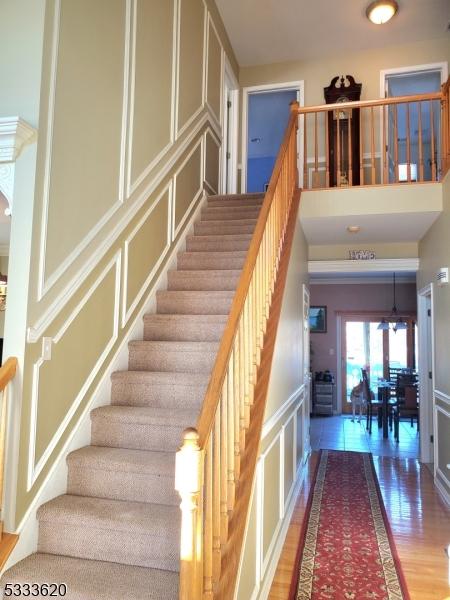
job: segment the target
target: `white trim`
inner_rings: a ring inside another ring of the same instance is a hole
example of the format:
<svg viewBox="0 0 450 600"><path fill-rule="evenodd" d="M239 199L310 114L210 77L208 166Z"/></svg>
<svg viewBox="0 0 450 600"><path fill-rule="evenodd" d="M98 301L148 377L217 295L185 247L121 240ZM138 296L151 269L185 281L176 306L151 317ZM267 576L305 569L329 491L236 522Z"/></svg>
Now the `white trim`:
<svg viewBox="0 0 450 600"><path fill-rule="evenodd" d="M435 478L435 479L434 483L444 502L450 507L450 494L439 479Z"/></svg>
<svg viewBox="0 0 450 600"><path fill-rule="evenodd" d="M440 469L439 464L438 441L438 437L436 434L435 443L436 452L435 455L435 482L437 479L437 474L441 478L450 489L450 480L444 472ZM450 419L450 412L446 410L440 406L435 404L434 407L435 411L435 415L436 433L438 432L438 413L442 413L446 417Z"/></svg>
<svg viewBox="0 0 450 600"><path fill-rule="evenodd" d="M123 273L122 280L122 328L125 327L136 307L141 300L151 281L154 277L165 258L171 246L173 191L173 182L171 180L148 209L127 238L124 243ZM128 292L127 288L129 265L128 257L129 255L129 245L161 200L166 196L168 191L167 222L166 244L162 252L157 261L149 273L143 284L127 310L128 300Z"/></svg>
<svg viewBox="0 0 450 600"><path fill-rule="evenodd" d="M229 193L234 194L237 192L237 172L238 150L239 118L239 84L235 76L225 52L223 51L224 76L223 83L222 100L223 104L222 111L222 163L221 194ZM230 120L227 122L228 109L227 104L229 92L231 96ZM227 159L227 149L230 153L230 158ZM230 138L230 147L227 146L229 136ZM228 169L228 177L227 174L227 161L229 159ZM231 135L228 134L230 129Z"/></svg>
<svg viewBox="0 0 450 600"><path fill-rule="evenodd" d="M434 395L441 401L449 405L450 405L450 395L447 394L439 390L435 389L434 390Z"/></svg>
<svg viewBox="0 0 450 600"><path fill-rule="evenodd" d="M309 285L337 285L341 284L352 285L358 285L365 284L363 285L378 284L388 284L392 285L392 277L376 277L372 276L344 277L324 277L320 276L316 277L310 278ZM396 283L401 284L416 283L416 275L406 275L402 276L396 277Z"/></svg>
<svg viewBox="0 0 450 600"><path fill-rule="evenodd" d="M176 108L175 131L175 141L182 136L182 135L202 112L205 106L205 69L207 48L206 45L207 19L208 13L206 5L203 0L203 28L202 77L201 104L188 119L184 125L180 128L179 125L179 106L180 96L179 92L180 82L180 59L181 37L181 4L183 0L178 0L178 25L177 29L178 33L177 56L177 65L176 76L177 80L176 91Z"/></svg>
<svg viewBox="0 0 450 600"><path fill-rule="evenodd" d="M203 135L189 153L177 170L173 178L173 191L172 214L172 240L175 240L178 234L182 228L185 222L189 217L192 208L196 203L202 194L203 192L204 170L204 155L205 151L204 146L204 135ZM184 215L177 227L175 227L176 196L178 176L184 167L200 146L200 164L199 187L196 193Z"/></svg>
<svg viewBox="0 0 450 600"><path fill-rule="evenodd" d="M208 132L219 151L218 154L218 188L220 188L221 173L220 172L220 163L221 165L220 155L222 144L220 140L216 138L215 133L212 129L208 127L204 134L204 146L203 161L204 159L203 168L204 177L203 180L205 184L206 184L210 191L214 195L219 193L219 189L215 189L212 185L206 178L206 171L207 149L206 145L207 139Z"/></svg>
<svg viewBox="0 0 450 600"><path fill-rule="evenodd" d="M419 268L419 258L399 258L397 259L354 260L330 260L322 261L316 260L312 261L308 261L308 274L335 273L362 273L391 271L400 272L417 272Z"/></svg>
<svg viewBox="0 0 450 600"><path fill-rule="evenodd" d="M247 153L248 131L248 97L250 94L263 92L287 90L297 90L299 105L304 107L304 80L295 81L244 87L242 90L242 125L241 158L240 169L241 167L241 193L245 193L247 184ZM297 164L301 164L303 148L303 126L298 129L298 157ZM302 171L299 167L300 176Z"/></svg>
<svg viewBox="0 0 450 600"><path fill-rule="evenodd" d="M208 114L205 113L202 118L186 139L177 148L171 157L159 171L125 214L99 245L61 292L40 317L28 330L27 341L32 344L38 340L65 305L72 295L79 287L79 281L85 279L88 275L102 259L104 254L110 247L146 202L151 194L170 172L179 159L194 141L208 120Z"/></svg>
<svg viewBox="0 0 450 600"><path fill-rule="evenodd" d="M115 288L114 309L112 325L112 336L80 390L45 450L36 464L35 462L36 442L39 390L39 377L40 369L45 360L43 354L33 366L30 431L28 458L27 491L31 489L67 427L105 360L118 338L119 326L120 294L121 251L119 251L104 269L82 300L64 323L57 333L53 336L52 343L57 344L72 323L108 274L115 268Z"/></svg>
<svg viewBox="0 0 450 600"><path fill-rule="evenodd" d="M214 110L208 99L209 55L209 45L211 25L220 48L220 85L219 98L222 98L223 89L224 59L223 57L224 53L224 49L222 45L221 40L210 14L205 4L205 8L207 16L207 30L205 43L206 45L205 56L206 54L205 83L204 87L205 91L205 98L204 102L218 123L222 124L222 102L219 103L219 116Z"/></svg>
<svg viewBox="0 0 450 600"><path fill-rule="evenodd" d="M50 88L47 117L47 125L43 198L39 251L38 270L38 281L37 300L40 301L56 283L72 264L83 250L90 244L104 226L118 210L122 206L124 199L124 170L126 146L125 142L127 125L129 74L129 51L131 40L131 0L126 0L126 18L124 34L125 49L124 54L122 113L122 122L119 177L118 184L118 198L104 214L102 218L94 225L88 233L66 257L58 267L47 277L45 272L47 243L47 230L49 214L50 188L53 145L53 133L59 47L59 39L61 0L56 0L53 30Z"/></svg>
<svg viewBox="0 0 450 600"><path fill-rule="evenodd" d="M292 493L290 503L286 510L282 526L279 531L277 540L273 547L272 557L266 571L265 578L262 584L258 600L267 600L270 591L281 554L289 528L298 496L305 480L306 469L301 462L297 472L296 483Z"/></svg>
<svg viewBox="0 0 450 600"><path fill-rule="evenodd" d="M26 145L34 142L37 138L37 130L30 125L18 116L12 116L10 117L0 117L0 163L6 163L15 162Z"/></svg>
<svg viewBox="0 0 450 600"><path fill-rule="evenodd" d="M131 63L130 71L131 73L130 98L129 103L130 105L128 123L127 166L126 195L128 199L142 183L146 178L172 147L174 142L174 121L175 103L176 99L175 94L175 86L177 62L177 50L178 44L176 36L178 29L177 20L178 16L177 5L177 0L173 0L172 51L172 64L170 116L169 129L169 141L150 162L136 178L132 183L131 178L134 117L135 93L136 57L136 50L137 38L136 34L137 26L137 0L133 0L132 40Z"/></svg>
<svg viewBox="0 0 450 600"><path fill-rule="evenodd" d="M5 197L9 205L11 211L12 211L14 191L14 185L15 165L14 161L9 163L0 163L0 191Z"/></svg>
<svg viewBox="0 0 450 600"><path fill-rule="evenodd" d="M434 285L431 283L417 292L417 311L419 360L418 364L419 388L419 397L420 409L419 413L420 425L420 459L422 463L429 463L434 461L436 468L436 462L435 458L437 442L434 429L434 396L433 392L434 388L435 364L435 330L434 307ZM431 364L432 377L431 384L428 375L429 369L429 359L428 352L431 350ZM428 298L430 299L431 313L431 318L427 316L428 305ZM430 441L430 435L434 434L434 445ZM427 346L429 338L431 341L431 349ZM431 330L427 331L430 324Z"/></svg>
<svg viewBox="0 0 450 600"><path fill-rule="evenodd" d="M268 435L281 419L283 416L296 401L305 390L305 384L300 385L291 395L278 409L271 417L264 422L262 430L261 438L262 440ZM299 402L298 406L300 406L303 401L303 399Z"/></svg>
<svg viewBox="0 0 450 600"><path fill-rule="evenodd" d="M336 413L340 415L343 410L343 396L342 392L343 386L342 367L343 367L342 344L343 327L342 326L342 315L337 313L336 318L336 324L337 338L336 346L337 344L336 353L336 375L337 373L336 382Z"/></svg>

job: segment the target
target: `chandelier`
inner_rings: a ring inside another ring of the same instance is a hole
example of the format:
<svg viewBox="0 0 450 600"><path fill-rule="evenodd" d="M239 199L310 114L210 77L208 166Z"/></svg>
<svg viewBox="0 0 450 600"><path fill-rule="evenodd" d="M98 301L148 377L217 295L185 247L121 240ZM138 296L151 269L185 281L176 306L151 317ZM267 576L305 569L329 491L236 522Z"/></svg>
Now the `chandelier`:
<svg viewBox="0 0 450 600"><path fill-rule="evenodd" d="M402 317L398 315L398 311L396 305L396 277L394 272L393 275L393 307L390 315L387 319L383 318L376 329L381 330L388 330L391 326L395 334L399 330L407 329L407 324Z"/></svg>

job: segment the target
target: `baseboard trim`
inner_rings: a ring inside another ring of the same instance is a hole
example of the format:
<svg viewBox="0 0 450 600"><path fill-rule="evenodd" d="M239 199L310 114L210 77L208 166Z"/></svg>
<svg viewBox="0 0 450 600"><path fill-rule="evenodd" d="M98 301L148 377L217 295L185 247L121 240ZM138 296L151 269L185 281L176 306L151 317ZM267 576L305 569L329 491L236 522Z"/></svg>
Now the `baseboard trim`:
<svg viewBox="0 0 450 600"><path fill-rule="evenodd" d="M450 494L438 477L435 477L434 483L439 493L445 504L449 507L450 507Z"/></svg>

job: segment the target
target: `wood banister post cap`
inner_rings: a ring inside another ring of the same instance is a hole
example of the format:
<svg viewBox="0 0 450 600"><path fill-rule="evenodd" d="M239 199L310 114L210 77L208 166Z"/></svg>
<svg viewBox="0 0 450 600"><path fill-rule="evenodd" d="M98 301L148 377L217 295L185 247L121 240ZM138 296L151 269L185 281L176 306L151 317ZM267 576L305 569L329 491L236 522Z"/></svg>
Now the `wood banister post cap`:
<svg viewBox="0 0 450 600"><path fill-rule="evenodd" d="M295 101L290 102L290 111L293 112L297 111L299 108L299 102L295 100Z"/></svg>
<svg viewBox="0 0 450 600"><path fill-rule="evenodd" d="M199 435L198 431L194 428L187 428L183 433L183 446L199 447Z"/></svg>

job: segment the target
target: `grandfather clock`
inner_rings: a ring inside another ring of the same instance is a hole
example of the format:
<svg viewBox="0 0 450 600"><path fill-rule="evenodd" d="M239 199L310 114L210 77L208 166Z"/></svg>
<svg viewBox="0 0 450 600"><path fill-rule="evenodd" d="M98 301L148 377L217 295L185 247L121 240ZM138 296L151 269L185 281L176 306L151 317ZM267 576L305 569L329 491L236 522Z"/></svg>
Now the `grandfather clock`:
<svg viewBox="0 0 450 600"><path fill-rule="evenodd" d="M330 181L330 186L360 185L360 108L328 111L328 134ZM324 89L324 93L326 104L356 101L360 100L362 84L356 82L352 76L348 75L344 78L337 76L333 78L329 86Z"/></svg>

